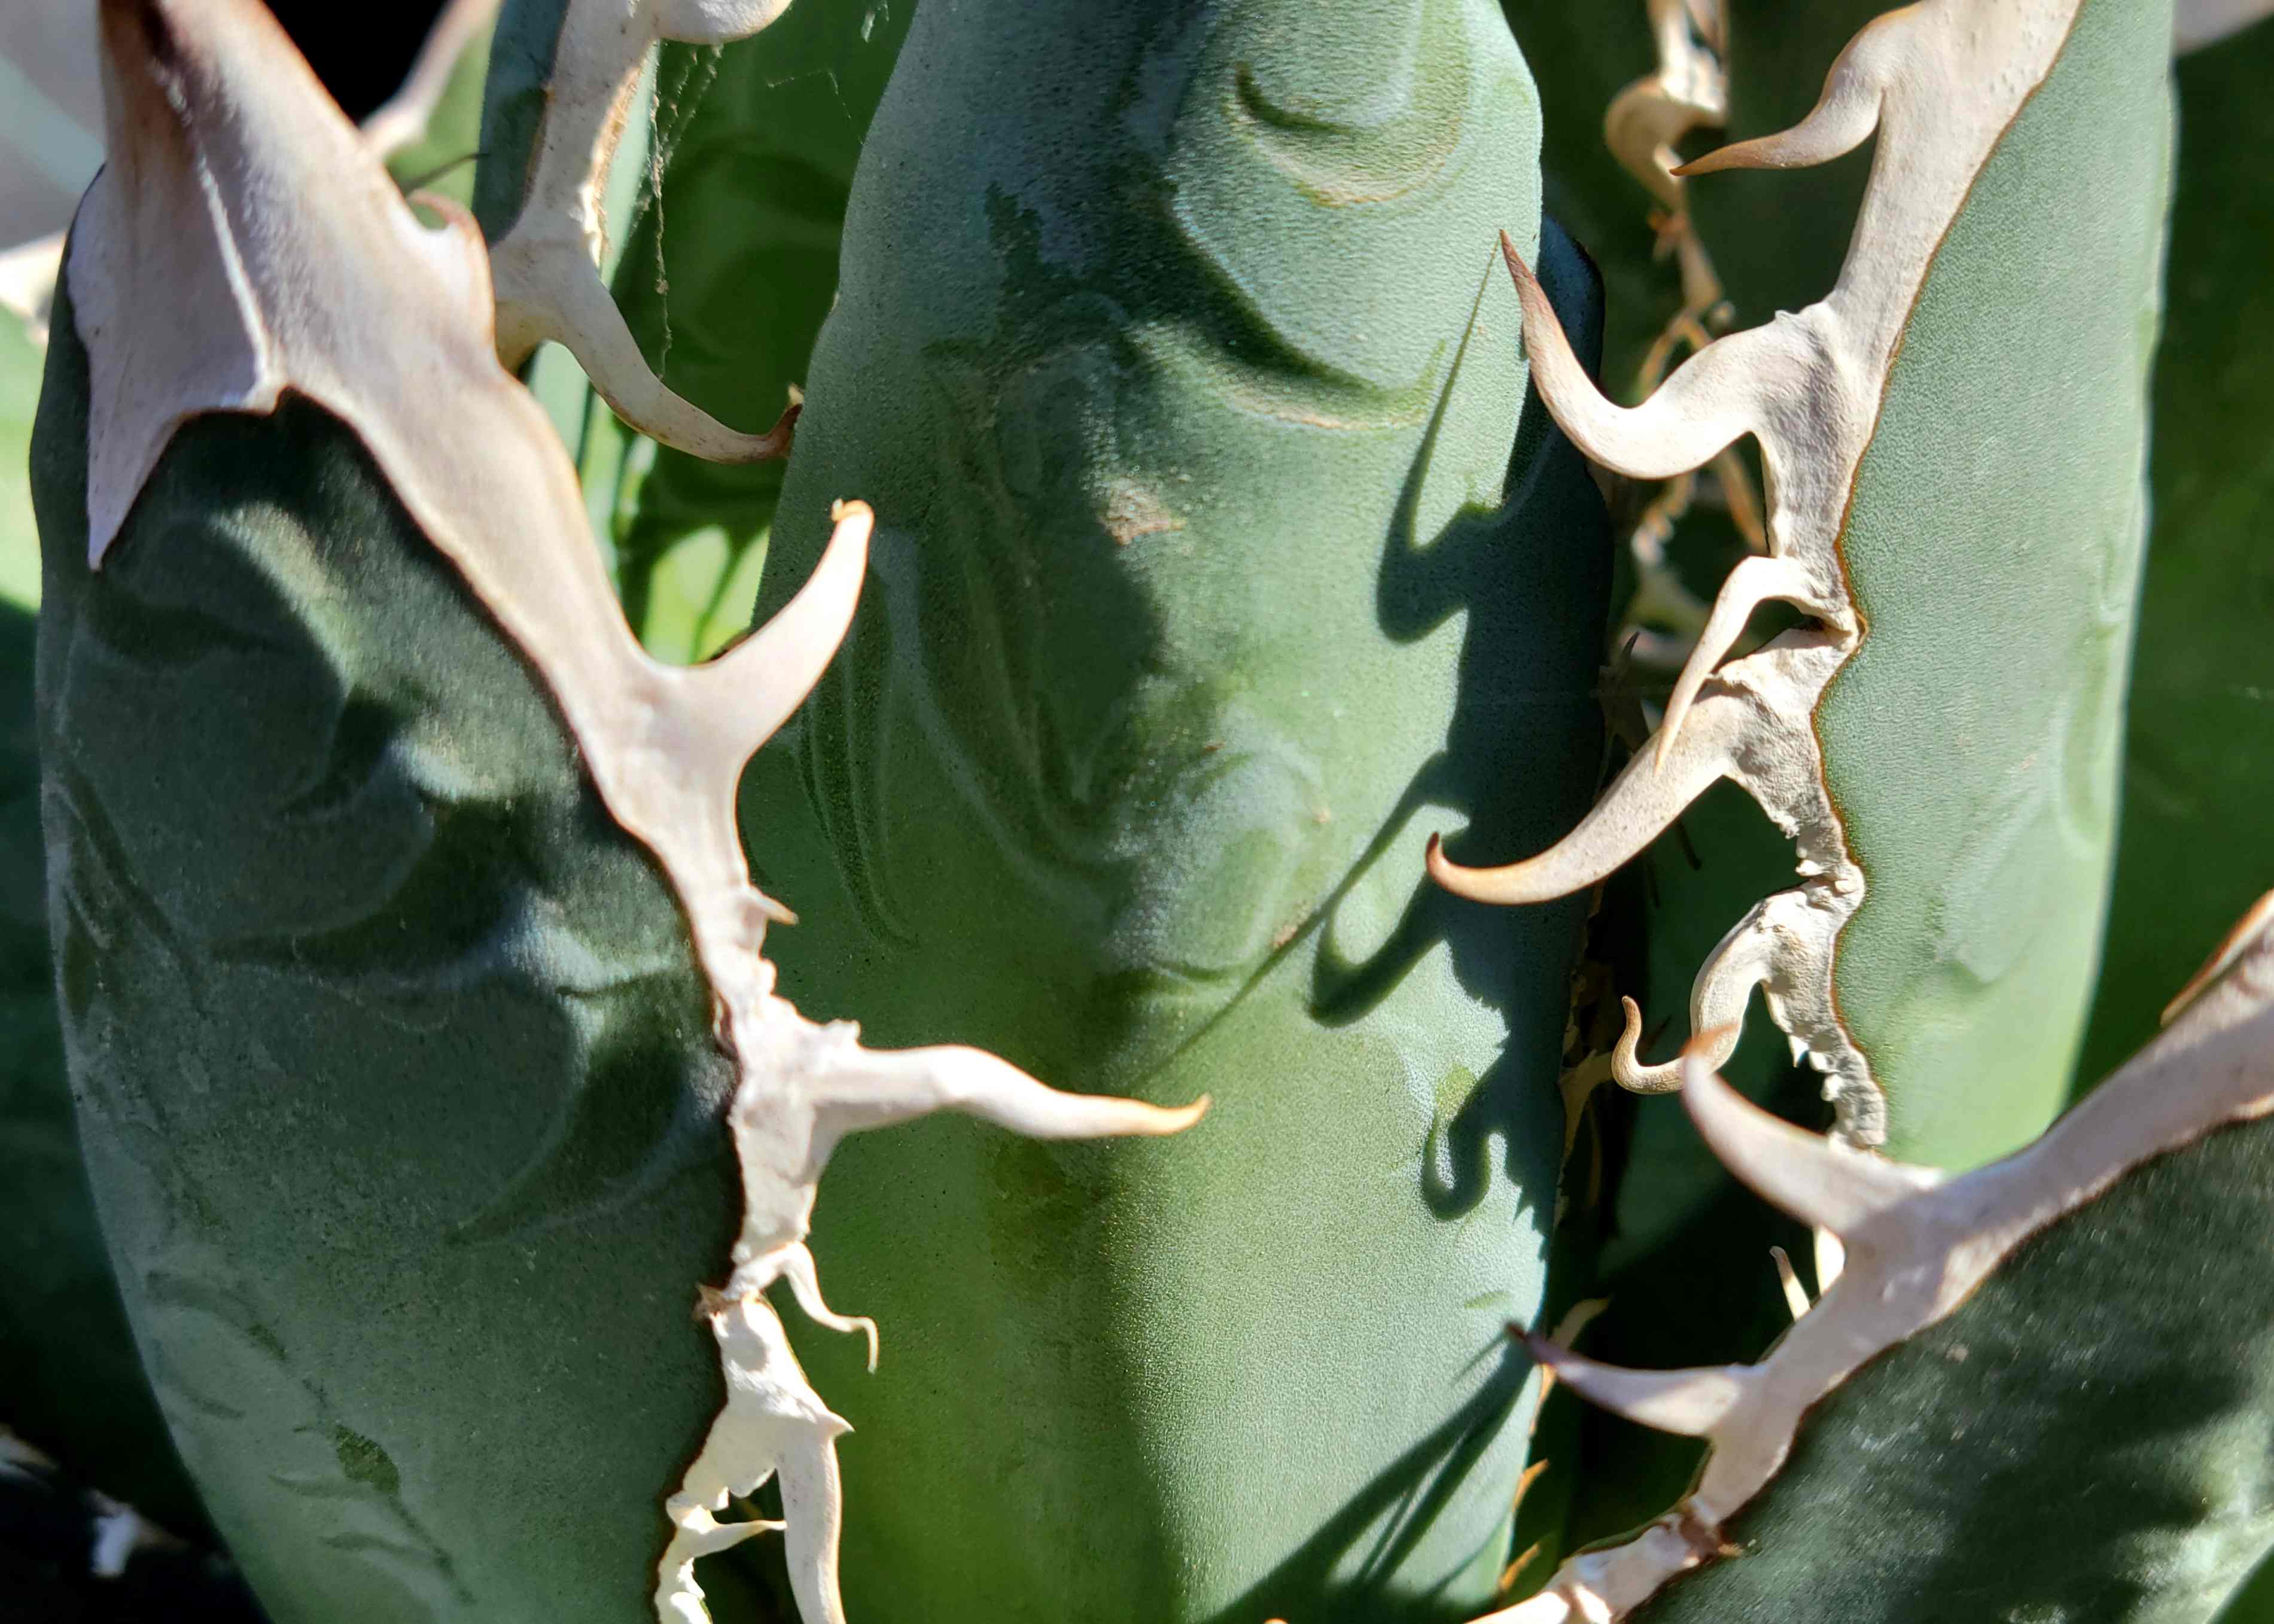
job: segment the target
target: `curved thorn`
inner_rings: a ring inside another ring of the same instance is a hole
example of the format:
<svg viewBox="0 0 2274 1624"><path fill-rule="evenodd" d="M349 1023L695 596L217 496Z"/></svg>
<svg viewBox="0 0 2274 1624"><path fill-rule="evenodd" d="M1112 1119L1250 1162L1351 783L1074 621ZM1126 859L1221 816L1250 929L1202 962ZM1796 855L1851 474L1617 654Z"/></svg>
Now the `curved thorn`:
<svg viewBox="0 0 2274 1624"><path fill-rule="evenodd" d="M1633 997L1622 996L1624 1026L1612 1054L1611 1069L1614 1080L1630 1092L1649 1094L1672 1093L1680 1087L1679 1061L1653 1066L1639 1061L1638 1050L1645 1026L1638 1002ZM1726 1054L1717 1058L1715 1064L1726 1063Z"/></svg>
<svg viewBox="0 0 2274 1624"><path fill-rule="evenodd" d="M523 262L499 280L511 289L512 312L501 319L501 330L516 335L516 349L549 337L568 347L598 392L624 424L661 443L714 462L734 464L778 459L787 455L796 411L793 406L765 432L752 434L733 430L665 385L650 366L599 272L569 240L534 239L513 256ZM508 250L501 244L499 258L508 261Z"/></svg>
<svg viewBox="0 0 2274 1624"><path fill-rule="evenodd" d="M1613 1053L1613 1077L1623 1087L1640 1094L1674 1093L1683 1085L1685 1062L1694 1054L1713 1069L1725 1064L1741 1041L1743 1022L1755 989L1768 980L1776 944L1767 921L1771 898L1755 906L1711 951L1693 981L1689 1011L1691 1041L1676 1059L1656 1066L1641 1063L1637 1051L1642 1030L1641 1013L1631 999L1625 1000L1628 1020Z"/></svg>
<svg viewBox="0 0 2274 1624"><path fill-rule="evenodd" d="M1535 857L1500 868L1472 868L1444 857L1440 841L1432 837L1425 860L1433 880L1455 893L1479 901L1511 905L1543 902L1575 893L1596 883L1641 853L1716 780L1735 770L1729 736L1752 718L1750 706L1732 694L1712 694L1699 703L1679 748L1661 767L1645 756L1630 761L1610 788L1569 835Z"/></svg>
<svg viewBox="0 0 2274 1624"><path fill-rule="evenodd" d="M812 1321L843 1333L864 1333L867 1343L867 1368L871 1374L877 1368L879 1349L879 1334L876 1320L869 1317L840 1315L829 1308L819 1287L816 1263L809 1247L801 1243L784 1249L779 1259L778 1277L787 1282L802 1310Z"/></svg>
<svg viewBox="0 0 2274 1624"><path fill-rule="evenodd" d="M1718 340L1690 357L1645 402L1634 408L1619 407L1601 394L1574 351L1546 293L1506 232L1502 232L1502 250L1522 304L1524 342L1536 387L1558 424L1589 458L1634 478L1660 481L1698 468L1754 427L1759 368L1751 352L1758 346L1755 336L1773 329L1751 329Z"/></svg>
<svg viewBox="0 0 2274 1624"><path fill-rule="evenodd" d="M690 673L691 679L712 688L718 696L706 709L731 721L740 734L738 763L754 754L806 699L848 631L863 583L875 515L865 501L840 501L832 506L833 531L818 564L800 590L757 631L714 660Z"/></svg>
<svg viewBox="0 0 2274 1624"><path fill-rule="evenodd" d="M1631 997L1623 997L1626 1020L1612 1056L1612 1075L1621 1087L1636 1094L1660 1094L1678 1092L1683 1083L1681 1058L1656 1065L1640 1062L1638 1051L1643 1031L1643 1019L1638 1006ZM1725 1064L1736 1047L1738 1029L1733 1026L1717 1029L1709 1039L1698 1040L1707 1044L1712 1064L1716 1066Z"/></svg>
<svg viewBox="0 0 2274 1624"><path fill-rule="evenodd" d="M1817 103L1800 123L1782 132L1727 145L1677 167L1672 173L1681 179L1727 170L1813 167L1841 158L1869 139L1878 129L1884 92L1884 53L1888 48L1891 32L1904 26L1907 19L1895 13L1883 16L1856 34L1834 64Z"/></svg>
<svg viewBox="0 0 2274 1624"><path fill-rule="evenodd" d="M1549 1340L1557 1346L1567 1350L1572 1349L1587 1327L1609 1307L1611 1299L1608 1297L1597 1297L1580 1300L1566 1311L1550 1334Z"/></svg>
<svg viewBox="0 0 2274 1624"><path fill-rule="evenodd" d="M1630 83L1612 100L1602 122L1605 145L1622 165L1669 211L1679 213L1683 192L1672 173L1680 158L1675 146L1693 129L1725 122L1728 88L1719 62L1702 39L1708 34L1682 0L1650 0L1651 29L1657 61L1654 71Z"/></svg>
<svg viewBox="0 0 2274 1624"><path fill-rule="evenodd" d="M1120 1096L1079 1094L1054 1090L1000 1057L974 1048L950 1045L896 1051L858 1049L814 1084L817 1114L833 1134L892 1124L940 1109L958 1110L1035 1139L1061 1139L1110 1137L1163 1137L1182 1132L1198 1121L1211 1103L1207 1095L1184 1107L1165 1108Z"/></svg>
<svg viewBox="0 0 2274 1624"><path fill-rule="evenodd" d="M1706 1063L1701 1053L1684 1056L1682 1096L1691 1118L1718 1158L1737 1178L1773 1204L1802 1221L1848 1238L1873 1217L1942 1183L1939 1172L1886 1160L1791 1125L1745 1099Z"/></svg>
<svg viewBox="0 0 2274 1624"><path fill-rule="evenodd" d="M546 106L519 216L494 248L498 355L508 369L517 369L541 341L555 338L571 350L597 389L627 424L664 443L714 462L749 462L786 454L787 425L756 436L733 431L665 387L642 355L599 271L607 231L600 204L645 58L659 38L716 45L757 32L781 14L788 0L567 0L558 31Z"/></svg>
<svg viewBox="0 0 2274 1624"><path fill-rule="evenodd" d="M2202 992L2227 971L2259 937L2274 929L2274 890L2261 897L2226 935L2205 963L2162 1011L2158 1025L2169 1026Z"/></svg>
<svg viewBox="0 0 2274 1624"><path fill-rule="evenodd" d="M1744 633L1752 614L1765 601L1789 601L1816 615L1834 613L1821 603L1808 569L1795 560L1771 556L1747 556L1730 570L1669 696L1657 736L1654 761L1662 770L1700 688Z"/></svg>
<svg viewBox="0 0 2274 1624"><path fill-rule="evenodd" d="M1590 1402L1638 1424L1676 1435L1707 1438L1744 1395L1752 1367L1739 1365L1645 1372L1600 1363L1562 1348L1535 1333L1526 1333L1524 1339L1529 1355Z"/></svg>

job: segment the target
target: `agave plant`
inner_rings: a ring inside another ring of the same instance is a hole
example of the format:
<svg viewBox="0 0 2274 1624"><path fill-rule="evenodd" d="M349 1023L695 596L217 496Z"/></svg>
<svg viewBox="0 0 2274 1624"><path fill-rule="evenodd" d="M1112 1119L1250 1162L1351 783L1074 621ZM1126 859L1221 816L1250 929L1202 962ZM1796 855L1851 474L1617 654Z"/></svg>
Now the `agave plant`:
<svg viewBox="0 0 2274 1624"><path fill-rule="evenodd" d="M255 0L101 0L107 157L55 265L30 463L41 550L35 732L53 997L87 1177L141 1365L211 1519L276 1621L1186 1620L2212 1619L2274 1543L2263 1224L2274 1089L2274 898L2248 907L2270 753L2196 708L2270 658L2245 452L2266 340L2267 188L2235 194L2274 26L2133 0L1225 2L534 0L451 7L405 97L359 132ZM487 61L478 169L457 197L403 185L476 145L422 110ZM54 1121L65 1085L51 1057L22 1088ZM76 1340L132 1364L108 1320Z"/></svg>

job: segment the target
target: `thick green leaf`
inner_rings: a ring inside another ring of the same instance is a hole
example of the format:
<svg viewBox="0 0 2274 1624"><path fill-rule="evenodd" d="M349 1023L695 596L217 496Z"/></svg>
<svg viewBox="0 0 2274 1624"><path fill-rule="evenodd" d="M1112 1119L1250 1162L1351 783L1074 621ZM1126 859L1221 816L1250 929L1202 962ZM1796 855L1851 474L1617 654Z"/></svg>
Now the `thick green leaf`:
<svg viewBox="0 0 2274 1624"><path fill-rule="evenodd" d="M311 405L289 401L273 417L204 416L177 434L99 573L86 561L87 362L66 303L59 306L34 453L46 567L40 668L47 834L64 1029L92 1177L130 1311L154 1348L157 1395L215 1518L278 1623L621 1624L642 1615L666 1527L658 1509L719 1404L716 1351L687 1312L694 1282L716 1276L734 1227L734 1169L717 1119L729 1080L681 914L650 854L606 816L531 671L410 519L352 433Z"/></svg>
<svg viewBox="0 0 2274 1624"><path fill-rule="evenodd" d="M2111 0L2035 0L2022 8L1939 0L1873 18L1874 5L1832 7L1860 32L1802 124L1732 145L1687 183L1702 220L1724 169L1760 167L1777 182L1871 142L1871 186L1837 277L1803 310L1722 337L1631 412L1605 403L1537 323L1533 336L1549 399L1595 455L1631 470L1696 468L1736 438L1756 436L1769 471L1769 556L1739 565L1671 698L1656 741L1581 827L1549 852L1491 873L1446 876L1470 894L1522 903L1600 881L1717 777L1743 782L1797 838L1803 882L1731 932L1695 993L1698 1025L1729 1028L1751 986L1766 985L1826 1079L1848 1136L1939 1165L1966 1166L2026 1140L2063 1100L2095 970L2112 845L2118 730L2144 510L2144 384L2156 316L2167 139L2166 11ZM1732 41L1791 38L1803 70L1816 34L1765 0L1730 17ZM1762 604L1797 605L1821 623L1722 665ZM1834 238L1798 189L1785 233ZM1732 44L1732 86L1768 71L1763 53ZM1745 288L1744 252L1721 267L1733 291Z"/></svg>
<svg viewBox="0 0 2274 1624"><path fill-rule="evenodd" d="M2274 1295L2268 1292L2262 1237L2274 1220L2274 1128L2262 1123L2225 1131L2142 1168L2096 1203L2032 1241L1948 1320L1882 1356L1813 1411L1773 1491L1723 1531L1745 1554L1681 1581L1632 1617L1655 1624L1917 1624L1951 1619L2060 1619L2064 1624L2195 1624L2210 1618L2274 1538L2274 1469L2263 1444L2274 1403Z"/></svg>
<svg viewBox="0 0 2274 1624"><path fill-rule="evenodd" d="M2155 323L2166 168L2168 11L2110 0L1935 0L1876 16L1862 3L1841 9L1859 31L1801 124L1736 143L1692 165L1688 193L1698 205L1728 169L1806 170L1872 144L1871 181L1835 282L1803 309L1716 339L1635 409L1608 402L1562 340L1519 256L1512 256L1543 394L1584 451L1635 476L1700 469L1741 438L1758 440L1766 472L1768 556L1743 560L1722 588L1653 739L1580 824L1547 851L1488 868L1435 866L1461 894L1524 906L1602 883L1721 778L1743 784L1796 838L1801 882L1732 926L1692 991L1693 1023L1726 1057L1756 988L1825 1077L1845 1137L1942 1165L1968 1165L2027 1139L2063 1100L2094 974L2112 848L2117 738L2144 508L2145 376ZM1816 621L1732 658L1762 606L1792 605ZM1615 1065L1634 1086L1674 1087L1678 1079L1637 1064L1638 1018Z"/></svg>
<svg viewBox="0 0 2274 1624"><path fill-rule="evenodd" d="M1962 1167L2026 1141L2065 1100L2098 959L2112 847L2123 695L2144 524L2145 385L2155 332L2168 157L2167 8L2131 0L2087 0L2054 69L1995 150L1945 238L1906 332L1841 535L1841 559L1868 634L1818 707L1827 781L1871 890L1841 941L1835 986L1843 1016L1888 1090L1890 1151L1911 1160Z"/></svg>
<svg viewBox="0 0 2274 1624"><path fill-rule="evenodd" d="M2274 177L2258 158L2274 128L2264 86L2274 71L2274 24L2263 24L2176 64L2180 126L2165 325L2154 376L2153 517L2127 727L2120 845L2102 979L2080 1077L2095 1078L2155 1031L2158 1010L2189 971L2202 944L2274 876L2263 844L2274 790Z"/></svg>
<svg viewBox="0 0 2274 1624"><path fill-rule="evenodd" d="M805 1338L800 1350L859 1429L845 1444L848 1602L886 1617L919 1595L937 1620L1441 1619L1491 1593L1529 1408L1498 1327L1537 1310L1561 1139L1554 1083L1577 912L1477 910L1429 887L1420 861L1432 829L1534 839L1575 814L1596 768L1594 676L1606 575L1600 503L1570 451L1538 420L1510 459L1525 378L1495 231L1532 235L1536 114L1528 79L1493 8L1467 0L1315 8L1264 0L1186 13L1131 3L1066 9L996 0L920 11L852 191L840 302L822 335L761 605L809 566L833 497L871 499L880 518L864 611L794 746L762 751L745 788L745 830L767 884L809 921L772 939L789 996L895 1042L916 1032L987 1044L1061 1086L1216 1102L1186 1139L1118 1151L994 1143L945 1123L840 1152L815 1241L840 1293L906 1334L870 1379L840 1342Z"/></svg>
<svg viewBox="0 0 2274 1624"><path fill-rule="evenodd" d="M40 597L40 558L27 466L44 353L13 320L0 318L0 703L9 708L0 728L0 1029L8 1038L0 1059L0 1420L67 1463L71 1470L176 1532L195 1535L205 1528L204 1513L177 1455L122 1308L80 1153L64 1067L46 915L33 705L33 613ZM394 155L396 177L463 199L471 184L471 162L437 177L435 171L473 154L487 32L461 57L423 139Z"/></svg>
<svg viewBox="0 0 2274 1624"><path fill-rule="evenodd" d="M2025 1241L1946 1319L1880 1354L1809 1411L1788 1458L1765 1491L1720 1530L1734 1559L1712 1562L1628 1616L1653 1624L1917 1624L1949 1619L2060 1619L2067 1624L2196 1624L2210 1618L2274 1544L2274 1463L2264 1446L2274 1390L2274 1292L2269 1291L2263 1237L2274 1219L2274 1133L2261 1100L2166 1154L2150 1154L2106 1190ZM2263 1096L2274 956L2263 951L2231 979L2255 981L2255 1019L2204 1044L2200 1058L2156 1069L2154 1053L2107 1086L2106 1095L2162 1094L2137 1113L2145 1119L2178 1095L2247 1093L2229 1080L2255 1070ZM1956 1187L1926 1199L1954 1216L1969 1209ZM2082 1139L2082 1111L2046 1140ZM2018 1161L1975 1182L2030 1177ZM1836 1295L1811 1313L1839 1312Z"/></svg>

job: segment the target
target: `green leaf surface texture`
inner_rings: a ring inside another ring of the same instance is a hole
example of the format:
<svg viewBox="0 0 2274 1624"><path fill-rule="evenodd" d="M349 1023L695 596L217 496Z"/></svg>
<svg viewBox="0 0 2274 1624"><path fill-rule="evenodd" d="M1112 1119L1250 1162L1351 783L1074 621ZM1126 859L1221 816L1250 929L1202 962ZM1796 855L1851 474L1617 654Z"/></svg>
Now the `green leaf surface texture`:
<svg viewBox="0 0 2274 1624"><path fill-rule="evenodd" d="M2159 1011L2232 918L2274 880L2265 840L2274 794L2274 372L2265 361L2274 344L2274 179L2259 157L2274 130L2265 87L2274 76L2274 25L2263 24L2175 63L2179 131L2164 327L2154 374L2151 528L2129 701L2119 854L2104 967L2079 1077L2097 1078L2155 1032Z"/></svg>
<svg viewBox="0 0 2274 1624"><path fill-rule="evenodd" d="M1925 1620L2059 1620L2060 1624L2195 1624L2209 1619L2274 1539L2274 1459L2266 1447L2267 1416L2274 1410L2274 1295L2267 1290L2264 1237L2274 1220L2274 1125L2263 1120L2219 1130L2134 1169L2100 1197L2026 1242L1948 1318L1879 1357L1809 1413L1789 1459L1765 1492L1723 1529L1743 1554L1706 1565L1628 1615L1634 1624L1924 1624Z"/></svg>
<svg viewBox="0 0 2274 1624"><path fill-rule="evenodd" d="M203 1518L154 1402L118 1297L81 1157L58 1025L44 898L45 854L40 828L40 775L33 711L35 617L28 609L0 601L0 1423L71 1466L76 1473L176 1531L196 1530ZM27 503L22 540L31 545Z"/></svg>
<svg viewBox="0 0 2274 1624"><path fill-rule="evenodd" d="M1685 192L1690 211L1720 274L1738 326L1754 326L1822 297L1839 274L1873 158L1869 146L1830 163L1805 168L1723 172L1691 180ZM1892 8L1877 0L1721 0L1729 112L1723 132L1698 132L1684 147L1693 155L1727 142L1753 139L1793 127L1811 110L1836 58L1863 26Z"/></svg>
<svg viewBox="0 0 2274 1624"><path fill-rule="evenodd" d="M1910 319L1851 498L1841 557L1867 634L1817 709L1826 778L1870 889L1838 944L1834 989L1842 1016L1888 1096L1888 1154L1939 1166L1971 1166L2032 1138L2065 1101L2097 963L2112 852L2122 705L2145 521L2146 381L2156 326L2168 166L2167 8L2125 0L2087 0L2051 72L1995 147L1944 239Z"/></svg>
<svg viewBox="0 0 2274 1624"><path fill-rule="evenodd" d="M715 1351L689 1314L695 1283L719 1275L735 1222L734 1172L717 1116L730 1082L680 913L651 858L605 814L538 681L410 521L350 431L293 396L271 417L204 416L178 432L98 574L85 566L87 357L64 302L58 306L34 461L46 562L38 675L49 898L64 1034L87 1158L123 1291L173 1432L219 1525L277 1624L621 1624L642 1617L666 1528L658 1508L719 1402Z"/></svg>
<svg viewBox="0 0 2274 1624"><path fill-rule="evenodd" d="M1579 906L1494 911L1438 892L1421 867L1432 830L1490 846L1544 841L1583 806L1598 763L1594 680L1608 575L1600 504L1578 460L1525 400L1516 304L1494 249L1498 229L1538 242L1536 98L1500 16L1475 0L1062 8L993 0L919 11L851 188L840 301L822 335L759 605L766 613L812 564L832 499L869 499L880 518L862 614L802 720L759 755L744 786L744 831L762 884L806 921L769 937L787 995L816 1017L858 1016L870 1041L984 1044L1060 1086L1216 1103L1181 1139L1100 1147L1008 1142L942 1121L839 1151L813 1242L835 1292L887 1327L874 1378L847 1340L794 1330L808 1367L847 1417L846 1589L855 1615L957 1620L1457 1619L1491 1595L1529 1417L1528 1369L1502 1332L1538 1308L1562 1133L1554 1085ZM1542 246L1567 291L1587 273L1554 233Z"/></svg>

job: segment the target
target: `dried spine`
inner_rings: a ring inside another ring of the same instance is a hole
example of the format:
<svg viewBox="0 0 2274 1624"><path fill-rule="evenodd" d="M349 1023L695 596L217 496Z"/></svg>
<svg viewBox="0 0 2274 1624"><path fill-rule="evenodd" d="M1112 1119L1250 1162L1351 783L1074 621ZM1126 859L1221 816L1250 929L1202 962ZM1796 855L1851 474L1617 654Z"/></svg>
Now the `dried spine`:
<svg viewBox="0 0 2274 1624"><path fill-rule="evenodd" d="M599 272L608 231L602 205L608 177L648 53L660 41L719 45L756 34L787 11L790 0L566 0L522 211L490 255L496 299L495 346L505 365L517 369L543 342L556 341L568 348L603 398L625 423L660 442L714 462L747 462L787 455L796 410L794 403L771 429L757 435L735 432L666 387L650 368Z"/></svg>
<svg viewBox="0 0 2274 1624"><path fill-rule="evenodd" d="M1658 387L1678 353L1703 350L1730 317L1721 285L1690 212L1677 144L1698 129L1719 129L1727 118L1720 0L1645 0L1659 64L1654 71L1629 84L1611 101L1602 125L1606 147L1651 197L1659 254L1675 259L1682 295L1680 307L1650 347L1638 370L1635 390L1645 394ZM1712 460L1707 489L1701 492L1698 472L1683 472L1665 482L1643 509L1625 539L1637 576L1613 643L1638 665L1678 670L1705 628L1709 609L1690 592L1668 555L1667 546L1680 522L1702 496L1717 499L1749 545L1758 553L1766 546L1752 481L1739 455L1732 449Z"/></svg>
<svg viewBox="0 0 2274 1624"><path fill-rule="evenodd" d="M1569 1560L1540 1593L1478 1624L1598 1624L1623 1616L1674 1577L1722 1553L1722 1529L1780 1470L1809 1411L1874 1357L1947 1317L2026 1240L2097 1197L2129 1169L2222 1127L2274 1113L2274 894L2252 913L2207 974L2212 978L2164 1034L2029 1148L1958 1178L1897 1163L1796 1129L1746 1101L1694 1053L1685 1063L1684 1105L1713 1150L1741 1180L1786 1212L1839 1237L1847 1266L1763 1363L1678 1372L1628 1371L1573 1355L1545 1338L1529 1338L1532 1354L1588 1400L1648 1426L1708 1439L1712 1449L1696 1487L1682 1503L1626 1542Z"/></svg>
<svg viewBox="0 0 2274 1624"><path fill-rule="evenodd" d="M1772 1015L1821 1072L1843 1139L1867 1147L1885 1139L1886 1098L1867 1059L1841 1022L1832 990L1835 939L1862 902L1865 884L1828 793L1812 716L1826 687L1863 637L1837 547L1856 477L1871 439L1900 341L1943 237L1998 142L2052 66L2082 0L1924 0L1874 19L1842 51L1813 110L1792 130L1721 148L1677 172L1812 166L1838 158L1879 133L1871 176L1839 281L1823 301L1707 344L1638 408L1619 408L1597 391L1513 244L1503 245L1524 304L1525 344L1537 388L1566 432L1593 460L1634 478L1663 479L1701 467L1749 433L1758 441L1766 473L1768 553L1742 560L1725 583L1672 692L1659 732L1573 834L1538 857L1496 869L1465 869L1432 851L1432 873L1461 895L1510 904L1546 901L1596 883L1653 841L1696 796L1721 777L1741 783L1797 843L1802 885L1765 901L1732 931L1698 973L1690 1013L1713 1066L1728 1060L1753 987L1764 987ZM1819 622L1722 666L1755 608L1768 601L1790 602ZM1680 1068L1639 1063L1640 1013L1630 1004L1613 1071L1627 1087L1658 1093L1681 1086Z"/></svg>
<svg viewBox="0 0 2274 1624"><path fill-rule="evenodd" d="M659 665L631 636L591 545L574 475L541 410L496 360L488 261L472 220L444 203L445 228L425 229L257 0L103 0L102 22L109 162L84 202L64 270L90 365L89 567L97 568L176 428L202 411L268 413L289 390L312 400L355 431L415 520L532 664L556 702L608 811L655 854L678 898L715 1003L716 1035L738 1068L730 1119L746 1204L730 1282L704 1301L727 1376L729 1401L669 1512L676 1529L655 1596L662 1620L704 1618L692 1560L756 1528L719 1524L711 1514L776 1472L782 1477L794 1582L809 1624L838 1624L836 1418L806 1381L763 1291L785 1279L808 1314L837 1329L874 1329L826 1308L805 1243L820 1171L845 1133L953 1109L1046 1139L1176 1132L1201 1110L1057 1093L996 1057L966 1048L870 1052L849 1025L815 1026L774 993L774 969L761 956L767 921L789 915L752 884L734 820L735 787L746 761L800 703L845 634L862 583L872 516L862 503L840 503L835 535L810 581L778 616L727 655L699 668Z"/></svg>

